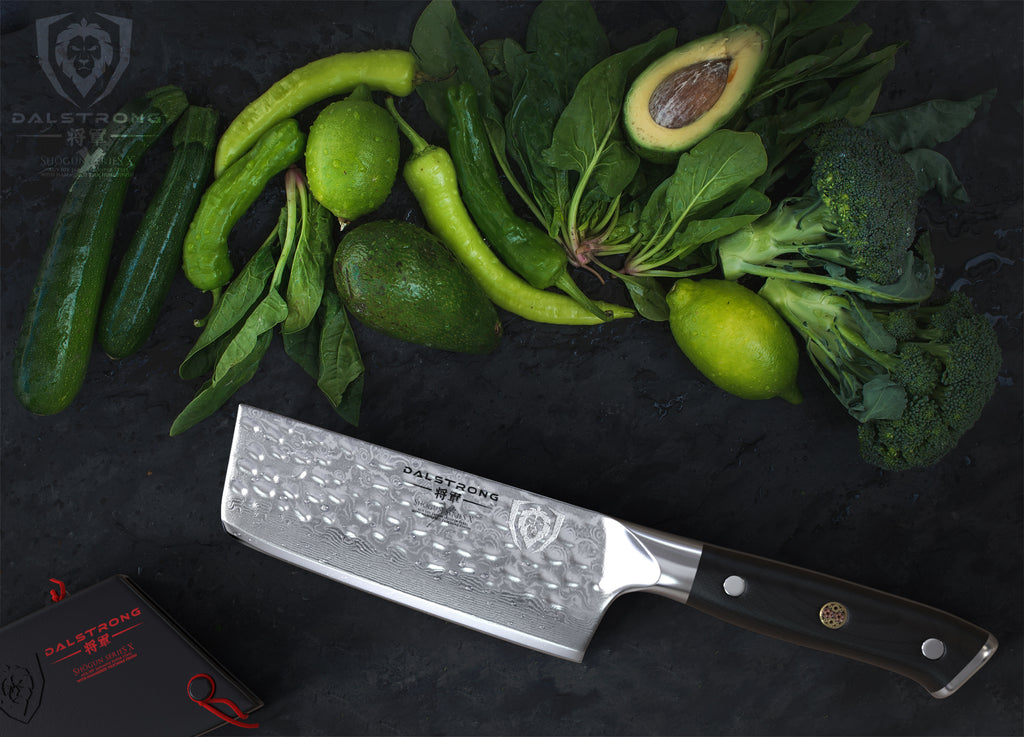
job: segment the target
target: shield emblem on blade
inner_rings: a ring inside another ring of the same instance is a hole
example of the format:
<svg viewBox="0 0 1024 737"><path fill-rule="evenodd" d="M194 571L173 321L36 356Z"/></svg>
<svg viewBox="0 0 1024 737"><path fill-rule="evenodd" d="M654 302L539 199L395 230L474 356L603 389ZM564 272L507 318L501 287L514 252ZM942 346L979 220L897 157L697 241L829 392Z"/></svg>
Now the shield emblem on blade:
<svg viewBox="0 0 1024 737"><path fill-rule="evenodd" d="M36 20L37 50L41 67L54 88L61 96L79 108L90 107L110 93L123 74L129 62L132 20L100 13L69 13Z"/></svg>
<svg viewBox="0 0 1024 737"><path fill-rule="evenodd" d="M528 553L540 552L549 546L558 536L565 517L540 504L517 500L512 502L509 515L509 526L513 540L518 547Z"/></svg>
<svg viewBox="0 0 1024 737"><path fill-rule="evenodd" d="M41 668L38 661L28 664L0 663L0 710L9 717L21 723L28 724L35 714L41 703L44 681Z"/></svg>

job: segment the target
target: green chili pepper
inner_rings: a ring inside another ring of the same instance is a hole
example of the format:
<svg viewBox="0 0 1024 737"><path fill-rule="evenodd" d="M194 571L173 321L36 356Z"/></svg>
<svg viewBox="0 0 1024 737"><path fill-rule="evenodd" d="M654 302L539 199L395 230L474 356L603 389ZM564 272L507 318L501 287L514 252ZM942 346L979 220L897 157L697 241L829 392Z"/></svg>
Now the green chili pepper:
<svg viewBox="0 0 1024 737"><path fill-rule="evenodd" d="M564 292L586 309L603 319L607 319L598 306L582 292L568 273L566 254L561 245L540 228L518 216L506 198L491 152L475 89L468 82L448 88L447 98L450 115L448 129L449 145L466 207L485 238L506 264L537 289L557 288Z"/></svg>
<svg viewBox="0 0 1024 737"><path fill-rule="evenodd" d="M586 325L599 324L605 320L632 317L636 314L630 309L615 304L596 302L603 315L597 316L566 295L535 288L506 267L484 240L466 208L460 195L456 170L450 155L441 147L430 145L411 128L397 113L390 97L386 102L400 129L413 145L413 151L403 168L403 177L417 200L429 227L467 267L496 306L535 322L570 325Z"/></svg>
<svg viewBox="0 0 1024 737"><path fill-rule="evenodd" d="M272 177L300 158L304 151L306 137L295 120L290 118L276 124L260 137L256 145L237 161L220 177L214 180L204 193L185 239L183 249L183 266L186 276L193 285L204 291L213 291L216 297L223 286L229 282L233 271L228 249L228 236L234 225L256 200Z"/></svg>
<svg viewBox="0 0 1024 737"><path fill-rule="evenodd" d="M219 177L260 138L262 134L279 121L293 116L310 105L328 98L350 92L361 84L402 97L412 94L420 75L414 56L406 50L376 50L361 52L344 52L316 60L289 73L275 83L259 97L247 105L228 127L218 143L214 166L214 175Z"/></svg>

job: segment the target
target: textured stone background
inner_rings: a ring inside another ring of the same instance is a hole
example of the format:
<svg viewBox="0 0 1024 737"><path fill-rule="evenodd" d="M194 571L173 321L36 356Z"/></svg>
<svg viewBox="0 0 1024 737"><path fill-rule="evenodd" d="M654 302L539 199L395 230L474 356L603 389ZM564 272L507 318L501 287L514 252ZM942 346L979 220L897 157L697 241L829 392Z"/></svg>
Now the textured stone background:
<svg viewBox="0 0 1024 737"><path fill-rule="evenodd" d="M801 376L804 405L738 400L711 387L681 356L664 325L637 320L581 330L537 325L505 315L506 338L494 355L472 358L418 348L358 329L368 373L361 426L345 427L277 344L254 380L221 412L180 438L166 436L171 421L196 389L175 375L208 303L180 277L154 337L140 355L115 363L96 351L85 387L71 408L52 418L31 417L8 388L12 350L42 249L70 179L46 175L42 158L71 154L67 125L16 124L14 113L62 113L72 108L48 84L37 61L34 21L75 9L133 19L132 60L113 94L97 106L109 113L146 89L172 82L228 119L288 70L335 51L407 46L421 3L264 2L26 3L2 4L2 374L2 623L48 605L49 577L62 578L75 591L118 572L128 574L265 700L260 735L424 734L915 734L1020 734L1022 722L1021 395L1021 67L1022 5L1017 2L867 2L854 13L877 29L874 44L908 40L879 104L888 109L932 98L961 99L998 86L998 98L967 132L944 147L973 198L967 207L925 203L943 288L963 288L995 324L1006 355L999 388L979 424L941 465L912 473L884 474L858 460L852 423L805 363ZM668 600L637 593L613 604L581 665L564 662L498 641L317 577L243 548L219 527L218 500L238 400L657 528L810 567L947 609L994 632L1002 643L996 658L953 698L938 702L905 678L734 629ZM597 10L617 49L674 24L685 39L714 30L719 3L598 2ZM459 16L476 41L523 34L531 3L465 2ZM127 203L120 230L126 242L158 180L168 151L158 148L144 161ZM264 197L235 232L236 255L260 241L281 206L276 194ZM400 185L380 214L419 221L415 204ZM433 136L415 96L401 105L411 121ZM218 734L248 733L226 725Z"/></svg>

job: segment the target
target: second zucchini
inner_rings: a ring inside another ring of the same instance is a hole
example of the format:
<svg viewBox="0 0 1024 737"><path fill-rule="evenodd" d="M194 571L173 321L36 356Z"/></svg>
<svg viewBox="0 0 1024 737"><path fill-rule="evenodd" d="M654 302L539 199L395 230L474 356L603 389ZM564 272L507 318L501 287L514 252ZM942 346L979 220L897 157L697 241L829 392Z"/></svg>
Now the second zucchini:
<svg viewBox="0 0 1024 737"><path fill-rule="evenodd" d="M216 139L218 114L210 108L190 106L178 123L173 133L173 156L167 172L122 260L101 311L98 333L101 347L111 358L124 358L139 350L151 334L170 287L181 266L183 240L212 170Z"/></svg>

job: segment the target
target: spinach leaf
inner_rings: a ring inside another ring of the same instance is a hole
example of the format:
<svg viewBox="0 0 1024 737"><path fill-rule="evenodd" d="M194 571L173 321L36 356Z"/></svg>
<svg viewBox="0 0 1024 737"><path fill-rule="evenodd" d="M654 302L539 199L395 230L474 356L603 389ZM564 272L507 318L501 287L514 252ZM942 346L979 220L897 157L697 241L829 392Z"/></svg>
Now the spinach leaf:
<svg viewBox="0 0 1024 737"><path fill-rule="evenodd" d="M858 5L859 0L830 0L826 2L817 2L789 5L791 14L785 25L778 34L781 39L794 35L804 36L817 29L834 25L848 15Z"/></svg>
<svg viewBox="0 0 1024 737"><path fill-rule="evenodd" d="M555 169L543 159L542 152L550 143L555 123L564 106L564 102L557 92L553 73L541 57L534 54L524 57L520 81L514 91L512 106L505 115L504 125L508 155L525 178L538 219L546 225L550 222L553 210L559 208L560 200L552 201L546 196L557 190L557 175Z"/></svg>
<svg viewBox="0 0 1024 737"><path fill-rule="evenodd" d="M214 368L212 379L214 383L220 382L237 364L245 363L256 347L259 337L270 332L287 317L288 309L284 299L273 286L267 294L245 320L240 330L225 347Z"/></svg>
<svg viewBox="0 0 1024 737"><path fill-rule="evenodd" d="M333 232L335 221L331 213L316 200L306 195L304 189L300 191L301 205L301 229L290 268L286 297L288 305L288 315L281 327L283 333L291 333L306 327L313 319L320 305L325 283L330 271L329 261L333 251Z"/></svg>
<svg viewBox="0 0 1024 737"><path fill-rule="evenodd" d="M945 201L967 203L969 198L952 165L946 157L931 148L953 138L973 122L978 112L986 108L997 92L992 89L963 101L931 100L904 109L871 115L865 125L879 133L907 158L916 174L918 192L922 195L935 189Z"/></svg>
<svg viewBox="0 0 1024 737"><path fill-rule="evenodd" d="M235 392L252 379L258 369L259 365L271 342L272 333L268 332L259 335L248 355L241 361L236 363L223 375L219 381L209 380L202 386L196 395L175 419L170 430L170 435L175 436L185 431L212 414L233 396Z"/></svg>
<svg viewBox="0 0 1024 737"><path fill-rule="evenodd" d="M761 99L775 95L788 88L816 80L841 78L858 72L862 63L858 57L873 31L864 24L844 24L839 26L823 29L801 39L778 60L779 66L762 75L753 99Z"/></svg>
<svg viewBox="0 0 1024 737"><path fill-rule="evenodd" d="M525 48L527 52L536 53L555 74L556 91L563 102L568 100L579 81L586 72L610 53L609 42L591 3L574 0L543 0L534 9L527 28Z"/></svg>
<svg viewBox="0 0 1024 737"><path fill-rule="evenodd" d="M275 250L278 244L278 227L274 231L255 253L221 295L214 306L196 343L186 356L179 368L179 376L186 380L194 380L212 370L223 348L223 343L246 317L265 292L268 281L275 269ZM286 212L282 209L279 224L285 220Z"/></svg>
<svg viewBox="0 0 1024 737"><path fill-rule="evenodd" d="M903 152L921 148L930 148L950 140L971 124L979 111L984 109L995 96L997 90L991 89L964 101L936 100L927 101L904 109L871 115L866 125L885 137L898 151Z"/></svg>
<svg viewBox="0 0 1024 737"><path fill-rule="evenodd" d="M303 329L288 333L282 333L282 342L285 353L309 375L315 379L319 373L318 363L319 353L320 325L319 310L317 315L312 322Z"/></svg>
<svg viewBox="0 0 1024 737"><path fill-rule="evenodd" d="M965 204L970 202L969 196L963 184L957 175L951 162L942 154L934 150L923 148L918 148L905 152L904 156L908 161L915 173L917 191L920 196L935 190L944 201Z"/></svg>
<svg viewBox="0 0 1024 737"><path fill-rule="evenodd" d="M676 29L666 29L650 40L607 58L589 70L580 81L572 97L557 121L550 147L543 152L544 161L551 166L586 175L596 166L595 162L616 133L626 88L638 71L656 58L668 52L675 45Z"/></svg>
<svg viewBox="0 0 1024 737"><path fill-rule="evenodd" d="M620 142L623 138L620 122L621 109L628 85L639 71L675 46L676 29L667 29L649 40L606 58L593 67L584 75L558 119L553 132L550 146L541 152L541 158L546 165L564 172L573 172L578 175L570 200L562 205L565 223L560 239L572 253L579 252L582 240L588 235L580 231L580 207L589 188L597 187L608 200L618 197L632 179L614 174L615 168L627 161L628 171L634 174L639 165L636 155ZM602 160L608 154L611 158L609 165L603 165Z"/></svg>
<svg viewBox="0 0 1024 737"><path fill-rule="evenodd" d="M333 292L325 293L320 337L317 385L342 417L351 424L358 425L365 372L364 366L352 326L341 300Z"/></svg>
<svg viewBox="0 0 1024 737"><path fill-rule="evenodd" d="M658 279L648 276L637 276L625 274L620 276L638 313L648 320L660 322L666 322L669 318L669 310L666 297L668 292Z"/></svg>
<svg viewBox="0 0 1024 737"><path fill-rule="evenodd" d="M470 83L489 102L482 107L487 114L491 97L489 89L489 73L479 53L460 25L451 0L431 0L421 13L413 29L411 48L421 71L428 79L417 86L416 92L424 102L429 116L442 130L446 130L449 116L446 100L446 88L465 82Z"/></svg>
<svg viewBox="0 0 1024 737"><path fill-rule="evenodd" d="M721 17L720 27L726 27L738 24L748 24L758 26L767 31L770 37L775 37L784 26L789 15L788 3L778 0L727 0L725 9Z"/></svg>
<svg viewBox="0 0 1024 737"><path fill-rule="evenodd" d="M640 239L628 255L623 271L635 274L647 273L686 255L709 239L733 232L765 212L770 205L762 194L748 189L766 170L767 157L759 136L754 133L720 129L680 156L675 172L656 189L640 215ZM694 222L714 212L717 216L701 224ZM683 226L692 225L688 233Z"/></svg>
<svg viewBox="0 0 1024 737"><path fill-rule="evenodd" d="M757 134L720 129L709 136L692 149L682 155L665 192L666 203L673 218L678 221L707 211L735 198L744 192L764 171L767 163L763 147Z"/></svg>
<svg viewBox="0 0 1024 737"><path fill-rule="evenodd" d="M364 375L364 367L353 330L344 307L335 291L328 288L324 293L321 305L315 320L303 330L283 335L285 351L312 378L334 408L345 420L354 425L358 424Z"/></svg>
<svg viewBox="0 0 1024 737"><path fill-rule="evenodd" d="M502 98L511 97L510 87L512 83L508 72L518 70L518 63L525 54L515 43L510 41L500 45L493 41L488 44L483 54L477 49L461 27L451 0L431 0L418 19L413 32L411 51L417 58L421 71L434 81L425 81L417 86L417 93L424 102L429 116L442 131L446 131L450 115L446 100L447 88L466 82L470 83L477 92L490 144L498 165L513 188L539 220L544 218L529 191L512 172L507 151L512 148L506 141L506 121L495 101L495 91L491 85L491 68L504 67L504 73L498 78L497 93ZM522 168L522 172L529 180L532 173L529 168Z"/></svg>
<svg viewBox="0 0 1024 737"><path fill-rule="evenodd" d="M771 200L757 189L748 188L742 194L711 217L689 220L682 231L677 233L672 242L672 249L679 257L687 255L700 246L731 234L750 224L768 212L771 207Z"/></svg>

